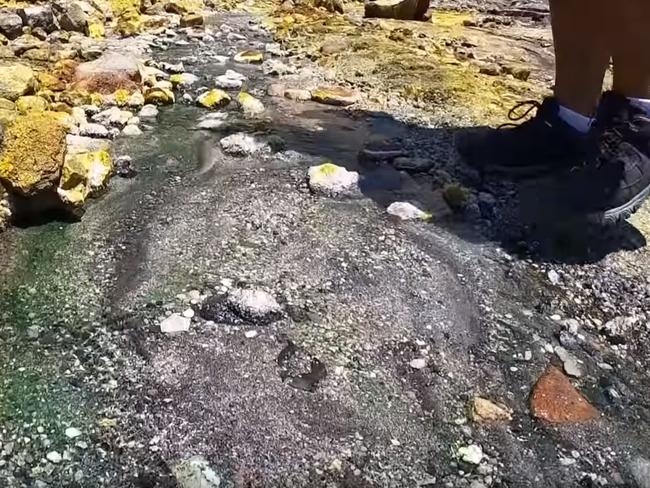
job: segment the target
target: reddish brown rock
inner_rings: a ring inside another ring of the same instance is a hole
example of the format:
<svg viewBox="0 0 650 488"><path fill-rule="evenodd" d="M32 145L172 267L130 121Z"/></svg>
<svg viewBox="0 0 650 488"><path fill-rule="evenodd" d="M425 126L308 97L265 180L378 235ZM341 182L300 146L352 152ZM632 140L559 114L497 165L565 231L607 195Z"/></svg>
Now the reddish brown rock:
<svg viewBox="0 0 650 488"><path fill-rule="evenodd" d="M530 409L533 416L547 422L556 424L583 422L598 418L598 412L576 388L572 385L567 376L554 366L550 366L538 380L533 389L530 400Z"/></svg>

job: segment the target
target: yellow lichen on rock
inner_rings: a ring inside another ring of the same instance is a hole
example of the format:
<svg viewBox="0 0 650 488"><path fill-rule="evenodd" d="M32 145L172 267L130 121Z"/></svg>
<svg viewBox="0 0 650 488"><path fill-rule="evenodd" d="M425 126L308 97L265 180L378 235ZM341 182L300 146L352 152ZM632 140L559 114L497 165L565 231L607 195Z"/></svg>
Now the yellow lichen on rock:
<svg viewBox="0 0 650 488"><path fill-rule="evenodd" d="M100 190L104 188L113 170L113 166L109 153L103 149L97 151L73 154L67 156L63 165L60 182L57 191L60 197L64 202L74 206L79 206L83 204L89 196L92 196Z"/></svg>
<svg viewBox="0 0 650 488"><path fill-rule="evenodd" d="M49 109L49 105L48 101L44 98L40 96L24 96L17 99L15 105L19 113L23 114L39 112L44 112Z"/></svg>
<svg viewBox="0 0 650 488"><path fill-rule="evenodd" d="M200 105L207 108L214 109L222 108L226 106L231 102L231 98L225 91L218 89L213 89L198 96L197 103Z"/></svg>
<svg viewBox="0 0 650 488"><path fill-rule="evenodd" d="M127 90L123 89L118 89L120 90L115 91L113 95L113 98L117 106L120 107L126 106L129 100L130 94Z"/></svg>
<svg viewBox="0 0 650 488"><path fill-rule="evenodd" d="M15 100L19 97L34 92L37 86L37 82L33 71L30 67L23 64L16 63L14 64L0 64L0 98L6 98L10 100Z"/></svg>
<svg viewBox="0 0 650 488"><path fill-rule="evenodd" d="M91 22L88 27L89 37L96 39L101 39L105 37L105 28L102 22Z"/></svg>
<svg viewBox="0 0 650 488"><path fill-rule="evenodd" d="M144 95L145 103L149 104L160 105L169 105L175 103L175 98L174 93L170 90L165 88L159 87L154 87L147 90Z"/></svg>
<svg viewBox="0 0 650 488"><path fill-rule="evenodd" d="M53 188L58 182L66 150L65 139L67 128L60 121L56 113L52 112L41 112L18 116L5 130L3 151L0 155L0 180L8 190L23 195L29 195Z"/></svg>

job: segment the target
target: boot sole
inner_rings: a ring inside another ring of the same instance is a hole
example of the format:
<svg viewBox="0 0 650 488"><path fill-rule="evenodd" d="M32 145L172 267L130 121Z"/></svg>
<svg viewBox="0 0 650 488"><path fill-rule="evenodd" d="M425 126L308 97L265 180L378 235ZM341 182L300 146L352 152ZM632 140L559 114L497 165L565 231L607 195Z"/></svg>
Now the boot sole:
<svg viewBox="0 0 650 488"><path fill-rule="evenodd" d="M650 196L650 185L645 188L632 199L626 203L618 207L606 211L601 213L589 215L591 220L604 225L610 225L615 224L628 218L641 208L644 203Z"/></svg>

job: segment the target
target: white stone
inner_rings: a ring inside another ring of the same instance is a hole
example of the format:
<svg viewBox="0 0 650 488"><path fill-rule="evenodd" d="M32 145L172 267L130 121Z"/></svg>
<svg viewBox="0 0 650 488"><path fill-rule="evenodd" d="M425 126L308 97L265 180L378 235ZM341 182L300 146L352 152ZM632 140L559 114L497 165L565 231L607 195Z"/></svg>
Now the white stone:
<svg viewBox="0 0 650 488"><path fill-rule="evenodd" d="M122 134L126 136L137 136L142 134L142 130L136 125L133 125L129 124L122 130Z"/></svg>
<svg viewBox="0 0 650 488"><path fill-rule="evenodd" d="M251 155L270 151L269 145L258 140L253 136L243 133L236 133L220 139L220 145L223 151L229 154L242 156Z"/></svg>
<svg viewBox="0 0 650 488"><path fill-rule="evenodd" d="M189 330L190 326L191 320L176 313L174 313L162 321L160 325L161 332L166 333L171 333L184 332Z"/></svg>
<svg viewBox="0 0 650 488"><path fill-rule="evenodd" d="M158 108L154 105L146 105L144 106L143 106L138 115L141 119L146 118L156 118L159 112Z"/></svg>
<svg viewBox="0 0 650 488"><path fill-rule="evenodd" d="M329 163L310 167L308 171L308 180L310 188L314 193L321 194L332 197L343 196L352 196L360 194L359 185L359 174L354 171L349 171L342 167Z"/></svg>
<svg viewBox="0 0 650 488"><path fill-rule="evenodd" d="M56 451L52 451L48 453L47 453L46 457L48 461L53 462L51 463L57 464L61 462L62 460L62 456Z"/></svg>
<svg viewBox="0 0 650 488"><path fill-rule="evenodd" d="M108 138L110 134L107 128L100 124L92 123L87 123L81 125L79 129L79 135L94 138Z"/></svg>
<svg viewBox="0 0 650 488"><path fill-rule="evenodd" d="M387 208L387 212L391 215L393 215L403 220L428 220L431 218L431 214L423 211L418 208L410 203L406 202L394 202Z"/></svg>
<svg viewBox="0 0 650 488"><path fill-rule="evenodd" d="M192 308L188 308L182 313L183 317L191 319L195 314L194 310Z"/></svg>
<svg viewBox="0 0 650 488"><path fill-rule="evenodd" d="M216 76L215 83L217 87L225 89L237 89L241 87L243 83L247 78L246 76L233 70L228 69L223 75Z"/></svg>
<svg viewBox="0 0 650 488"><path fill-rule="evenodd" d="M280 313L282 309L274 297L270 294L260 289L234 289L228 293L228 301L232 307L248 317L255 319L263 318L273 314Z"/></svg>
<svg viewBox="0 0 650 488"><path fill-rule="evenodd" d="M413 369L422 369L426 367L427 365L427 360L424 358L417 358L412 360L411 360L409 364Z"/></svg>
<svg viewBox="0 0 650 488"><path fill-rule="evenodd" d="M82 435L82 433L79 429L72 427L70 427L65 430L65 434L67 438L73 439L81 435Z"/></svg>
<svg viewBox="0 0 650 488"><path fill-rule="evenodd" d="M463 461L469 464L479 465L483 458L483 452L481 447L475 444L473 444L468 446L459 448L457 452L458 457Z"/></svg>
<svg viewBox="0 0 650 488"><path fill-rule="evenodd" d="M254 330L248 330L250 331L246 331L245 334L244 334L246 338L253 338L257 336L258 334L258 332Z"/></svg>

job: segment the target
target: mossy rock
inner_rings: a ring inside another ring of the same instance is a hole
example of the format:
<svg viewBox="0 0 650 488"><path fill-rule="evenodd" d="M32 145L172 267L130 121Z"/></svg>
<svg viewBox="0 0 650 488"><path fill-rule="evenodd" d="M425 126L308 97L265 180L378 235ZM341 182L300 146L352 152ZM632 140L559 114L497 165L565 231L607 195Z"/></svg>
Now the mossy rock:
<svg viewBox="0 0 650 488"><path fill-rule="evenodd" d="M64 202L73 206L78 206L83 205L88 197L97 194L107 183L113 170L111 158L108 152L104 149L96 151L69 155L65 158L58 190L58 194Z"/></svg>
<svg viewBox="0 0 650 488"><path fill-rule="evenodd" d="M446 186L443 191L443 198L452 210L458 211L464 209L467 205L471 196L471 193L468 189L457 183L453 183Z"/></svg>
<svg viewBox="0 0 650 488"><path fill-rule="evenodd" d="M36 78L32 69L24 64L15 63L13 64L0 64L0 98L5 98L14 101L21 96L34 92L36 88L37 84Z"/></svg>
<svg viewBox="0 0 650 488"><path fill-rule="evenodd" d="M41 112L17 116L13 123L9 125L5 132L4 139L4 149L0 157L0 180L9 191L25 196L33 195L45 190L51 189L57 185L64 159L66 147L65 140L67 129L56 112Z"/></svg>
<svg viewBox="0 0 650 488"><path fill-rule="evenodd" d="M231 98L225 91L218 89L214 89L204 93L198 97L197 102L201 106L212 109L217 109L222 108L226 106L231 102Z"/></svg>
<svg viewBox="0 0 650 488"><path fill-rule="evenodd" d="M17 99L15 105L18 112L24 115L30 113L44 112L49 109L49 102L44 98L40 96L24 96Z"/></svg>
<svg viewBox="0 0 650 488"><path fill-rule="evenodd" d="M146 104L161 105L169 105L175 103L175 97L172 91L168 89L159 87L155 87L147 90L144 95L145 101Z"/></svg>
<svg viewBox="0 0 650 488"><path fill-rule="evenodd" d="M264 60L264 56L262 52L253 50L247 50L236 54L233 58L235 62L251 64L261 64Z"/></svg>

